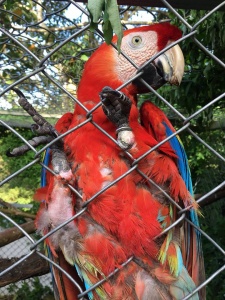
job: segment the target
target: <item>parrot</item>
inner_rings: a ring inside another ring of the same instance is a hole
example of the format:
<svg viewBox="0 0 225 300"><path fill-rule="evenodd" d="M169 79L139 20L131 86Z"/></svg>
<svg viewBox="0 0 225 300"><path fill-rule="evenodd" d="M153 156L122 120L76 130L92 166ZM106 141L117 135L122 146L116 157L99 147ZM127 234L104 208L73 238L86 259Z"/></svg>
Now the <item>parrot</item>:
<svg viewBox="0 0 225 300"><path fill-rule="evenodd" d="M139 107L138 94L149 93L149 86L155 90L167 83L174 85L180 85L184 71L184 56L178 44L172 46L164 52L159 52L182 37L182 33L179 28L167 22L163 22L125 30L122 41L120 55L113 45L103 43L86 62L77 91L77 101L73 112L66 113L56 122L55 129L63 137L48 150L43 163L42 187L37 190L34 197L41 202L35 223L37 229L45 238L49 258L67 272L85 292L81 295L78 287L55 264L50 267L53 275L56 299L65 300L85 299L140 300L181 300L189 295L192 300L205 299L205 289L192 293L204 280L204 266L198 218L199 209L194 197L187 157L183 145L174 128L163 111L148 99ZM114 35L112 43L116 44L118 36ZM184 214L179 214L179 210L186 209ZM51 234L52 230L65 223ZM174 135L165 141L170 135Z"/></svg>

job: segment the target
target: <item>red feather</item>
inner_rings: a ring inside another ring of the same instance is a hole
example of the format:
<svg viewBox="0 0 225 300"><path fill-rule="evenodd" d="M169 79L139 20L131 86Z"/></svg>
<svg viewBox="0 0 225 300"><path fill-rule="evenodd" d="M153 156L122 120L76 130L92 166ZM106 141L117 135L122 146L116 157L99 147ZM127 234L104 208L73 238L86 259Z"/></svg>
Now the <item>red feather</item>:
<svg viewBox="0 0 225 300"><path fill-rule="evenodd" d="M99 94L105 85L115 89L124 83L119 73L118 56L113 47L103 44L91 57L86 64L81 81L78 88L78 98L82 105L76 104L73 114L69 113L63 116L56 125L56 129L62 134L80 124L82 126L64 137L64 149L74 177L73 185L83 197L76 197L59 177L47 176L47 189L40 189L37 193L37 197L45 195L46 206L42 207L38 215L36 223L38 228L44 233L48 230L62 223L64 217L68 218L79 211L85 201L94 198L85 212L80 217L49 237L47 242L51 248L56 260L61 258L60 247L67 261L63 260L63 268L67 262L78 265L82 270L85 280L95 284L133 255L134 260L125 267L120 269L118 274L93 292L94 299L112 299L116 300L127 299L147 299L145 294L151 292L160 299L168 299L172 297L169 291L170 287L178 278L169 271L168 260L162 265L158 259L159 251L167 235L157 238L163 231L161 216L165 218L164 223L169 227L170 206L163 193L158 190L147 180L140 175L139 170L156 183L180 204L185 206L193 202L176 166L176 154L169 144L165 143L156 150L146 155L160 140L145 124L138 123L139 113L137 106L137 88L132 82L121 90L132 102L129 124L133 131L136 143L130 152L135 160L145 155L138 163L139 171L135 170L105 190L100 195L94 196L109 184L130 170L133 160L129 159L119 147L95 126L95 123L116 140L116 128L106 117L101 106L94 110L92 114L92 122L81 124L88 116L83 106L89 110L94 108L100 101ZM125 32L125 36L133 33L155 31L157 36L156 48L153 52L157 53L170 42L182 37L179 29L167 23L153 25L129 30ZM68 289L68 299L76 299L77 295L76 288L71 286L65 278L66 291ZM188 276L192 290L194 284ZM60 285L60 279L56 278L58 285ZM77 274L74 267L75 279ZM173 252L172 246L168 249ZM70 298L73 292L75 297ZM105 293L105 297L100 294Z"/></svg>

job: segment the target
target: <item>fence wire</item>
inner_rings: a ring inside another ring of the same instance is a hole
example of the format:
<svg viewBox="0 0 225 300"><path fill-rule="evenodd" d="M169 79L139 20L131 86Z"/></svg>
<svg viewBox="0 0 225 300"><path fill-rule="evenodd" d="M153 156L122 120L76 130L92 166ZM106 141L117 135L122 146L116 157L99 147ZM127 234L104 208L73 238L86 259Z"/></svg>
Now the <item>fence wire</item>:
<svg viewBox="0 0 225 300"><path fill-rule="evenodd" d="M2 49L0 65L2 76L5 80L2 84L0 93L1 99L1 108L5 106L13 111L16 107L12 105L16 95L11 90L16 87L23 91L29 101L34 105L38 105L39 111L51 113L61 113L73 108L74 104L82 106L76 95L76 85L79 81L81 71L85 62L90 55L103 41L103 35L100 29L94 32L89 30L90 25L88 17L88 12L85 6L72 0L62 1L36 1L28 0L23 2L1 1L0 12L4 21L0 30L0 45ZM127 155L132 160L131 169L105 187L100 190L83 204L82 208L78 213L44 236L36 240L11 218L0 210L0 215L19 229L29 242L29 246L26 245L26 255L0 273L2 277L35 253L45 260L61 269L58 265L40 251L39 246L46 238L83 214L87 209L89 204L109 188L135 170L147 181L161 189L139 169L138 164L145 156L159 147L163 141L136 160L127 151ZM204 141L190 126L192 121L197 117L207 112L207 109L218 103L224 98L225 94L222 86L220 95L212 99L206 104L188 116L174 106L158 92L145 83L150 92L180 120L180 125L176 133L186 133L192 136L202 146L208 149L220 162L224 168L225 159L216 149ZM169 11L186 29L184 35L177 43L190 41L214 63L225 70L225 63L204 45L198 38L197 31L201 24L208 18L212 17L225 3L225 1L207 13L193 25L189 24L183 15L172 7L167 1L161 0L167 9L161 10L161 14ZM0 183L1 187L35 164L39 164L49 172L54 173L42 161L43 152L52 144L56 142L59 138L37 150L14 129L6 122L0 119L0 124L14 134L22 143L26 143L33 153L33 159L5 178ZM223 257L221 267L211 273L202 285L196 288L196 291L206 285L225 270L225 251L217 242L214 237L207 234L207 230L200 230L203 237L207 239ZM120 6L121 18L125 20L128 13L141 12L145 19L138 22L139 24L146 23L147 19L157 21L158 12L146 7ZM78 126L62 135L67 135L83 126L89 122L116 144L118 143L92 119L93 112L98 108L100 104L90 110L85 108L87 119ZM78 299L85 299L88 292L94 289L120 270L116 268L111 274L86 291L63 270L64 274L70 278L80 291ZM221 190L225 186L225 182L222 177L220 182L197 200L199 206L210 196ZM162 191L171 202L178 207L180 217L172 227L185 220L195 227L184 215L188 208L183 209L163 191ZM76 196L82 199L82 195L73 186L67 185ZM136 21L123 21L124 28L134 25ZM121 267L130 263L134 257L130 257ZM129 83L133 78L122 86L118 87L118 91ZM191 294L182 300L190 299ZM127 61L132 61L126 55Z"/></svg>

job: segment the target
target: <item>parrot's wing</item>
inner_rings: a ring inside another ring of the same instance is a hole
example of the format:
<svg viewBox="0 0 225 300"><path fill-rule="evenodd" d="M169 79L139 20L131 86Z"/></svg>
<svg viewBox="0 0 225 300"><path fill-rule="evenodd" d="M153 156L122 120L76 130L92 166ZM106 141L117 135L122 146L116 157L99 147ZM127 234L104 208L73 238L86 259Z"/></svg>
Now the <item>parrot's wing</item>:
<svg viewBox="0 0 225 300"><path fill-rule="evenodd" d="M182 241L182 250L183 262L189 273L192 277L197 286L204 281L204 265L202 249L201 242L201 236L198 230L196 229L188 223L184 221L184 230L183 228L184 237ZM141 122L150 135L152 135L159 143L171 135L176 132L176 131L164 113L155 105L149 101L145 101L140 110ZM163 145L165 145L164 149L168 148L168 156L172 151L176 156L176 163L181 176L185 183L187 188L193 197L193 190L191 176L187 158L183 145L178 135L176 135ZM198 215L195 209L190 209L187 213L187 217L195 226L199 227ZM203 296L205 291L201 290Z"/></svg>

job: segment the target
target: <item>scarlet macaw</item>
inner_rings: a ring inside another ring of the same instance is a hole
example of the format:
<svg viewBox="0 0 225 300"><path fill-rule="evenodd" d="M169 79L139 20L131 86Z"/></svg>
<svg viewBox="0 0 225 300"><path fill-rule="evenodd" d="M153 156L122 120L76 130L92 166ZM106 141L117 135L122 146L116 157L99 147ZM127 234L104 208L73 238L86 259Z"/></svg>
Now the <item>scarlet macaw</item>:
<svg viewBox="0 0 225 300"><path fill-rule="evenodd" d="M65 114L57 123L55 128L60 133L76 128L63 138L64 154L53 156L57 149L52 149L52 158L47 156L45 163L59 174L55 176L48 172L44 176L42 188L37 191L36 198L45 199L39 210L36 221L37 229L44 235L82 210L86 202L92 199L83 213L46 239L53 260L57 262L79 283L83 282L86 289L102 280L104 282L88 293L89 299L136 299L140 300L155 299L182 299L194 290L201 282L204 277L201 248L198 231L191 226L184 220L173 227L168 227L180 217L177 205L182 208L192 206L186 216L198 226L197 215L197 206L192 194L192 189L186 155L181 144L176 136L153 151L147 152L175 131L163 112L150 102L145 102L139 111L137 105L137 94L148 92L147 86L139 79L133 79L118 92L117 89L137 73L135 66L111 46L104 43L94 53L85 65L82 78L79 85L77 96L81 104L76 104L74 112ZM178 45L173 47L150 63L146 61L164 48L181 37L181 31L168 23L160 23L124 31L121 49L138 67L143 66L141 78L155 89L166 83L179 84L183 76L184 62L182 53ZM53 268L59 299L77 299L78 289L57 268ZM190 299L204 299L204 292L194 294ZM104 278L118 268L119 272L105 281ZM99 127L118 142L119 146L102 132ZM120 266L130 258L132 260L124 267ZM67 184L76 189L74 193ZM90 110L92 118L86 122L90 115Z"/></svg>

